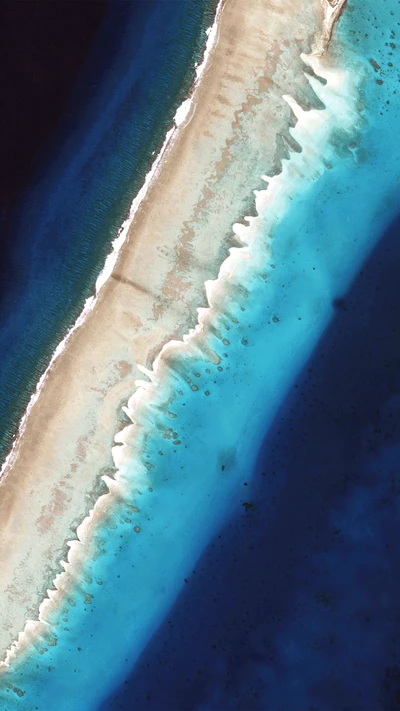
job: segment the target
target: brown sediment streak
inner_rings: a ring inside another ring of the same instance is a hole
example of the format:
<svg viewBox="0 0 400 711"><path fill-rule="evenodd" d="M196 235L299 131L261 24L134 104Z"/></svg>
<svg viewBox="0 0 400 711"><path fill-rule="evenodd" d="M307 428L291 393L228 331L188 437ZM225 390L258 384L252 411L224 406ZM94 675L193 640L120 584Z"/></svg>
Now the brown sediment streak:
<svg viewBox="0 0 400 711"><path fill-rule="evenodd" d="M322 34L317 44L314 46L313 53L318 56L322 56L326 51L329 45L331 39L334 26L340 17L348 0L321 0L322 5L325 17L324 18L324 22Z"/></svg>

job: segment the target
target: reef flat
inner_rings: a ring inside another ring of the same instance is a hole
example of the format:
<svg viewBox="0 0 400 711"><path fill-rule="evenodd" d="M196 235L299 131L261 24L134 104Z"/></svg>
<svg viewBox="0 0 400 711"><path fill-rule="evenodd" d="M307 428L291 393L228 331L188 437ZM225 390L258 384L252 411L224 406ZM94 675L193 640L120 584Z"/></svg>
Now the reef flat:
<svg viewBox="0 0 400 711"><path fill-rule="evenodd" d="M262 187L261 175L279 173L282 158L294 144L289 128L294 122L292 111L282 95L291 95L306 109L322 107L305 76L301 53L310 53L323 28L324 12L319 2L254 2L251 14L242 0L227 0L220 8L217 37L187 117L170 142L147 191L129 227L127 239L110 274L81 326L75 329L46 376L3 473L0 491L1 538L0 543L0 574L2 582L0 597L0 646L4 651L19 633L27 619L36 619L39 605L66 555L66 541L74 538L77 524L84 518L99 493L100 475L114 476L115 466L112 456L113 438L125 422L120 410L136 390L136 381L142 374L137 365L150 367L165 343L184 334L197 323L197 308L206 305L204 283L215 276L230 247L238 243L231 225L254 212L254 190Z"/></svg>

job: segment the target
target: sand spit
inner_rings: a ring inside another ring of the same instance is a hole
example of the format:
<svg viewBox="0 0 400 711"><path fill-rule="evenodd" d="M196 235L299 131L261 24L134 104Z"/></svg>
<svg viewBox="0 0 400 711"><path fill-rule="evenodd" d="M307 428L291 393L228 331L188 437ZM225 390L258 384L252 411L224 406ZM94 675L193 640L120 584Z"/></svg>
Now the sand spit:
<svg viewBox="0 0 400 711"><path fill-rule="evenodd" d="M197 323L197 307L207 305L204 282L217 276L219 267L232 244L232 225L254 210L254 190L260 187L260 175L279 172L279 158L293 141L288 129L294 117L283 95L291 95L304 108L318 107L318 102L304 75L301 54L309 52L325 21L320 3L280 1L255 0L250 14L245 0L227 0L222 8L217 40L187 116L164 157L136 213L108 280L104 283L83 325L72 333L61 355L56 359L25 424L25 428L8 463L0 487L1 536L0 541L0 648L5 651L29 619L37 618L39 606L66 556L66 540L76 537L75 530L98 496L100 475L113 475L115 469L111 451L115 434L127 423L121 409L138 387L135 382L142 374L138 364L149 368L166 343L180 337Z"/></svg>
<svg viewBox="0 0 400 711"><path fill-rule="evenodd" d="M322 56L328 47L332 34L333 28L343 11L346 4L347 0L321 0L324 16L323 30L316 43L314 46L313 51L317 56Z"/></svg>

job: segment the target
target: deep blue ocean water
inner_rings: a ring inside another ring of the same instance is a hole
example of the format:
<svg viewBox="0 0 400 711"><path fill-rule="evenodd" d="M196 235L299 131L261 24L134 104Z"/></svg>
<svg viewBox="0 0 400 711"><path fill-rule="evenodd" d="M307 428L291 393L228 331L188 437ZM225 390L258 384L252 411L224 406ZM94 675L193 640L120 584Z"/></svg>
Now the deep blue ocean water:
<svg viewBox="0 0 400 711"><path fill-rule="evenodd" d="M400 708L400 554L399 549L400 437L400 218L395 219L385 233L350 287L334 302L335 314L325 334L293 384L263 442L256 465L237 498L235 514L197 562L180 595L132 673L99 710L226 711L322 711L394 711Z"/></svg>
<svg viewBox="0 0 400 711"><path fill-rule="evenodd" d="M58 123L36 159L34 175L12 197L13 212L3 211L1 252L0 307L0 456L6 454L35 385L46 367L54 350L83 308L85 299L94 293L94 283L135 195L139 190L172 122L177 107L186 96L194 78L194 66L203 51L206 30L212 23L216 2L212 0L136 0L132 2L111 2L88 50L87 55L58 119ZM48 17L50 9L43 3L43 21Z"/></svg>
<svg viewBox="0 0 400 711"><path fill-rule="evenodd" d="M135 541L128 522L120 519L124 506L97 536L104 549L82 577L65 618L54 626L58 644L40 656L33 652L11 678L27 694L21 699L4 690L1 697L7 711L30 703L41 711L54 707L71 710L190 711L390 711L400 708L398 517L400 430L399 236L398 85L395 38L400 19L398 5L388 1L379 7L351 0L340 24L340 35L347 48L350 67L356 50L366 71L361 108L365 121L357 137L336 135L328 157L333 167L296 199L275 230L267 281L249 284L248 309L228 331L221 326L222 335L230 340L223 371L209 373L196 363L202 382L211 383L209 398L181 383L183 399L172 403L177 416L173 422L187 451L164 447L164 463L154 475L154 493L143 495L142 533ZM237 442L234 454L224 443L235 442L235 431L249 442ZM136 642L147 623L149 643ZM356 139L357 162L346 147ZM89 591L94 598L90 607L83 602ZM240 412L252 425L243 428ZM188 515L179 496L192 508ZM154 450L160 446L154 434Z"/></svg>

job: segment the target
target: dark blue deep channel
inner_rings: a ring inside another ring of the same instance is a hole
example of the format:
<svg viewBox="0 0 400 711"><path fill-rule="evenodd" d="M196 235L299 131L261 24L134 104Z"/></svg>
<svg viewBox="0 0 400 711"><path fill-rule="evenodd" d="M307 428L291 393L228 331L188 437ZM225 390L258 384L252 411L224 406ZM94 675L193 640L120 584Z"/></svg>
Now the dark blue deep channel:
<svg viewBox="0 0 400 711"><path fill-rule="evenodd" d="M6 455L32 393L53 352L80 313L86 298L93 294L95 282L120 227L172 123L176 109L186 97L195 77L195 63L201 58L206 38L205 30L213 23L216 0L147 0L96 2L35 1L9 3L0 13L0 35L5 51L0 56L3 71L0 88L4 102L0 124L1 152L0 191L0 460ZM1 59L5 52L8 64Z"/></svg>
<svg viewBox="0 0 400 711"><path fill-rule="evenodd" d="M173 609L143 654L129 679L100 707L99 711L394 711L400 709L400 341L400 216L387 230L346 294L338 295L334 319L283 404L262 445L255 470L237 503L237 513L201 558Z"/></svg>

